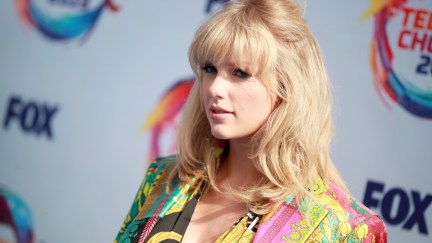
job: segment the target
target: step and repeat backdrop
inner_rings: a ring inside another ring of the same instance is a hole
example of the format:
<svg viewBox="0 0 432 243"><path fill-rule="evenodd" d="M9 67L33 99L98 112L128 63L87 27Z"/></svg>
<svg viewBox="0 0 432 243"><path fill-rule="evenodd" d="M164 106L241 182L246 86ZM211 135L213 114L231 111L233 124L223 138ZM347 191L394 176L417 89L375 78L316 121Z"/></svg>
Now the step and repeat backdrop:
<svg viewBox="0 0 432 243"><path fill-rule="evenodd" d="M183 104L194 81L187 59L188 46L196 29L211 12L219 8L225 0L143 1L139 0L10 0L0 1L0 242L31 242L44 243L67 242L112 242L127 212L149 162L153 157L175 153L175 136ZM432 242L432 16L432 0L354 1L303 1L306 17L322 48L334 90L334 110L336 131L332 152L333 159L345 178L353 194L381 216L387 223L390 242Z"/></svg>

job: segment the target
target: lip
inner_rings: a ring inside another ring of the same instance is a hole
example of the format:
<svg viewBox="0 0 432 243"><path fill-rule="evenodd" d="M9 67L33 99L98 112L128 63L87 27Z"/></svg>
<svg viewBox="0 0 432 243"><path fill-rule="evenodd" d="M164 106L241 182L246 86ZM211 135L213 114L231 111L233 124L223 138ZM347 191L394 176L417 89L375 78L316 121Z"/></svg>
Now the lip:
<svg viewBox="0 0 432 243"><path fill-rule="evenodd" d="M211 105L209 109L209 113L212 120L217 121L222 121L227 119L234 114L233 113L233 112L216 105Z"/></svg>

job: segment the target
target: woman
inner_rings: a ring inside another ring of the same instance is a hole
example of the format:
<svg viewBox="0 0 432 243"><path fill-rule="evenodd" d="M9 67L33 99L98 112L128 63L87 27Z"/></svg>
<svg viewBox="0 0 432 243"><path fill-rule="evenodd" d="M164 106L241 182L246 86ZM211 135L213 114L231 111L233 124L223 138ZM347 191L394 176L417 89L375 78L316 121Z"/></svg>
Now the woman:
<svg viewBox="0 0 432 243"><path fill-rule="evenodd" d="M152 163L116 240L120 242L198 242L387 242L387 236L385 226L381 219L349 195L339 174L329 157L329 147L332 135L331 98L329 83L319 48L297 5L287 0L246 0L230 2L199 28L190 46L189 61L197 79L186 104L178 140L178 155L159 159Z"/></svg>

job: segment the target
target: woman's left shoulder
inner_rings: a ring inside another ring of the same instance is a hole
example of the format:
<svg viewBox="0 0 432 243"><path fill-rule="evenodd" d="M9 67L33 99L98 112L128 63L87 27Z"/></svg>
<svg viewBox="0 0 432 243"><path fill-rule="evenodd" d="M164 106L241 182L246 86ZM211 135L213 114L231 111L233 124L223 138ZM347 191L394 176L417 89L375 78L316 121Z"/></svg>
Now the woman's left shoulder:
<svg viewBox="0 0 432 243"><path fill-rule="evenodd" d="M370 210L354 198L342 188L331 183L323 181L320 177L315 184L309 187L311 195L298 200L293 196L287 199L276 211L263 216L255 236L254 242L270 242L283 240L287 242L332 242L357 243L361 242L366 243L387 243L387 232L384 223L379 216Z"/></svg>
<svg viewBox="0 0 432 243"><path fill-rule="evenodd" d="M387 231L384 223L379 216L356 199L342 188L328 181L319 181L321 185L315 186L320 190L314 192L316 197L314 201L323 206L328 212L324 219L321 223L324 228L329 227L333 233L339 234L345 242L387 242Z"/></svg>

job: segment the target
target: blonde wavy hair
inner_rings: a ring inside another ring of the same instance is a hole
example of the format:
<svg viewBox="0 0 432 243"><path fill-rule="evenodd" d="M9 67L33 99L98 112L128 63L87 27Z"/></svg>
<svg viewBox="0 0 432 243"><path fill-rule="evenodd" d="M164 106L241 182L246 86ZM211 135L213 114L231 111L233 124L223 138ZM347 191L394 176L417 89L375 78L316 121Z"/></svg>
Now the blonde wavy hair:
<svg viewBox="0 0 432 243"><path fill-rule="evenodd" d="M248 204L253 211L260 213L267 213L282 203L291 195L295 195L299 198L309 195L308 186L314 185L318 177L345 188L344 182L329 156L329 148L333 134L331 92L329 81L318 44L304 19L301 7L297 4L287 0L245 0L229 2L220 10L211 16L197 31L189 49L189 61L197 80L194 84L186 104L179 132L177 164L170 177L177 177L186 182L193 177L201 178L217 190L215 180L217 168L214 151L214 143L230 141L218 141L212 135L201 97L201 68L208 63L217 63L233 59L238 63L246 52L251 59L251 64L260 69L259 77L271 93L277 97L278 103L264 125L252 136L250 156L256 169L263 175L260 181L254 186L241 191L231 190L232 195ZM271 82L269 76L277 79L277 85Z"/></svg>

